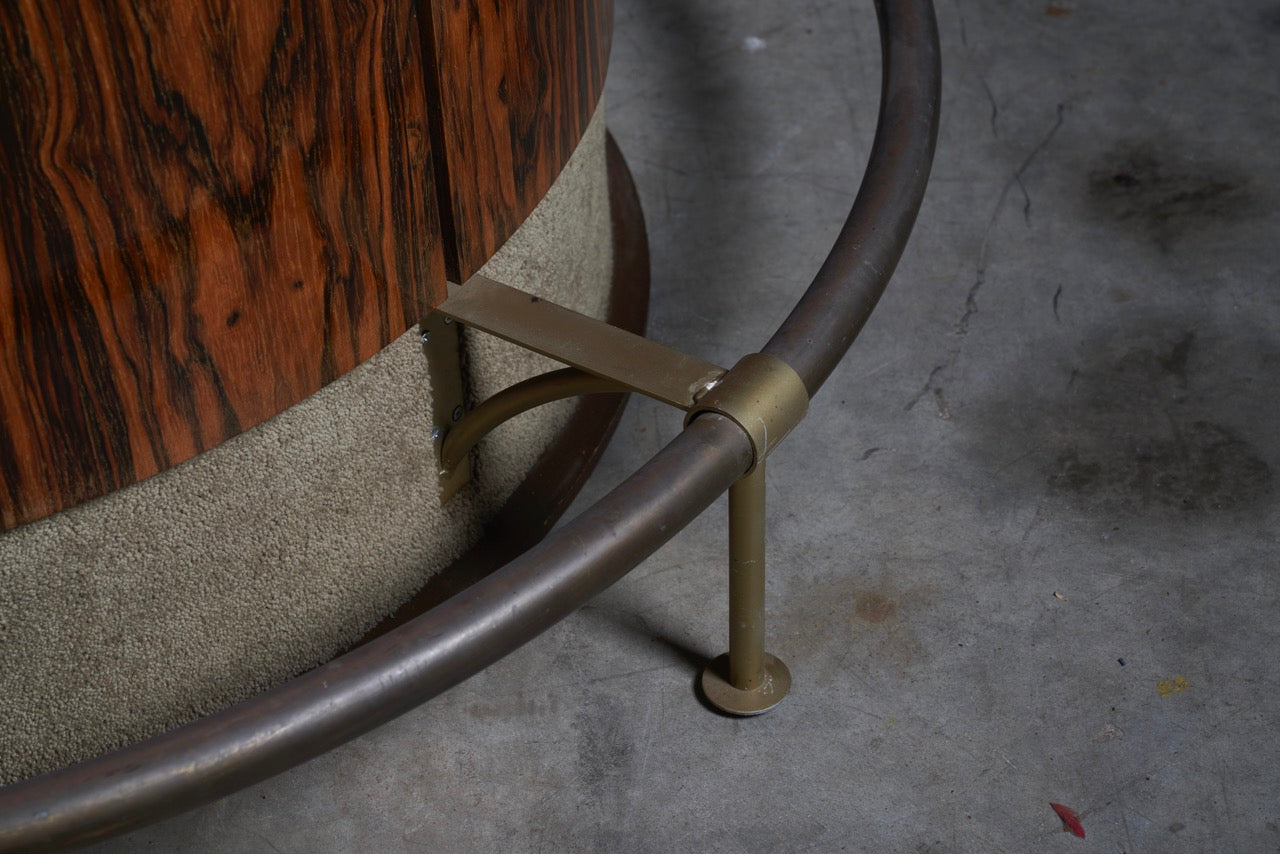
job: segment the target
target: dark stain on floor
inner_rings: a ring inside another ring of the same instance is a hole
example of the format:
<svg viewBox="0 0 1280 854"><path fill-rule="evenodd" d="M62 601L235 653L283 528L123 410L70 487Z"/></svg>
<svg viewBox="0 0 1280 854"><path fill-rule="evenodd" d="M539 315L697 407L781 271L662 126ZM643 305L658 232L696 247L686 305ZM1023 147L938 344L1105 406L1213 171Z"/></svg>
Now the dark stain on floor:
<svg viewBox="0 0 1280 854"><path fill-rule="evenodd" d="M868 592L858 595L855 601L854 612L858 619L870 623L882 623L896 614L897 604L893 598L877 592Z"/></svg>
<svg viewBox="0 0 1280 854"><path fill-rule="evenodd" d="M1220 422L1220 414L1205 398L1229 390L1212 381L1207 389L1195 383L1201 357L1198 331L1182 326L1130 331L1121 345L1099 342L1078 369L1046 483L1055 491L1072 493L1083 502L1116 510L1140 510L1162 507L1197 512L1228 510L1255 502L1270 493L1273 472L1260 453L1236 427Z"/></svg>
<svg viewBox="0 0 1280 854"><path fill-rule="evenodd" d="M847 677L850 670L864 675L887 666L905 671L929 661L929 652L916 631L938 604L942 594L930 585L902 586L890 577L892 570L909 563L883 562L884 571L869 578L866 567L851 566L805 589L804 593L781 602L781 609L769 618L781 626L795 626L798 630L787 637L787 649L772 650L793 666L798 659L810 658L819 664L806 676L819 681Z"/></svg>
<svg viewBox="0 0 1280 854"><path fill-rule="evenodd" d="M1272 472L1252 446L1225 427L1205 420L1183 425L1171 424L1171 437L1127 437L1128 441L1082 447L1077 442L1060 452L1047 480L1050 486L1112 505L1124 505L1133 510L1157 505L1189 511L1227 510L1250 503L1270 491Z"/></svg>
<svg viewBox="0 0 1280 854"><path fill-rule="evenodd" d="M1086 338L1075 361L1056 382L1047 379L1019 391L1019 411L1026 420L1010 430L1007 404L992 404L991 413L1004 415L1001 431L977 436L978 453L992 455L992 469L1040 483L1039 489L1092 513L1107 516L1177 512L1183 519L1242 509L1271 499L1274 476L1268 457L1274 455L1275 428L1268 422L1276 410L1271 389L1277 346L1272 343L1196 327L1194 319L1181 318L1116 327Z"/></svg>
<svg viewBox="0 0 1280 854"><path fill-rule="evenodd" d="M633 742L634 732L623 724L626 717L618 699L608 695L595 695L591 702L575 713L573 725L578 741L577 750L577 774L589 797L602 790L611 778L628 773L634 761L635 747Z"/></svg>
<svg viewBox="0 0 1280 854"><path fill-rule="evenodd" d="M1086 195L1095 217L1119 224L1167 254L1184 241L1197 237L1205 229L1227 225L1254 214L1256 206L1249 179L1230 166L1163 151L1148 143L1124 143L1101 156L1088 174Z"/></svg>

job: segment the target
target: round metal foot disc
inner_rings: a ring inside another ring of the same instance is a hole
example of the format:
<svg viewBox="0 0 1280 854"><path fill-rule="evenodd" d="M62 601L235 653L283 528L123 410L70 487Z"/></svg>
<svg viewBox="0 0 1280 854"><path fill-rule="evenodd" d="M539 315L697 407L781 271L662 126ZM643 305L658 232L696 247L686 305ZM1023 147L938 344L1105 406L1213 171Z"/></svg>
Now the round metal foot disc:
<svg viewBox="0 0 1280 854"><path fill-rule="evenodd" d="M767 712L779 703L788 694L791 684L791 677L788 669L782 661L767 652L764 657L764 679L759 687L745 690L734 687L728 680L729 666L729 654L720 655L706 666L701 677L701 686L706 699L718 709L726 713L741 716L752 716Z"/></svg>

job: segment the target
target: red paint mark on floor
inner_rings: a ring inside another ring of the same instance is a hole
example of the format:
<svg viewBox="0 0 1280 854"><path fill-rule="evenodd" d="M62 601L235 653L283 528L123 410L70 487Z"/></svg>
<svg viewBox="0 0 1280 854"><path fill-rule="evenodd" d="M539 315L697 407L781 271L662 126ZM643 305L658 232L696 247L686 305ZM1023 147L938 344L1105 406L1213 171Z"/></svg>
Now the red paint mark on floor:
<svg viewBox="0 0 1280 854"><path fill-rule="evenodd" d="M1078 816L1072 809L1061 804L1050 802L1050 806L1060 818L1063 824L1063 831L1068 833L1068 831L1081 838L1085 838L1085 832L1082 824Z"/></svg>

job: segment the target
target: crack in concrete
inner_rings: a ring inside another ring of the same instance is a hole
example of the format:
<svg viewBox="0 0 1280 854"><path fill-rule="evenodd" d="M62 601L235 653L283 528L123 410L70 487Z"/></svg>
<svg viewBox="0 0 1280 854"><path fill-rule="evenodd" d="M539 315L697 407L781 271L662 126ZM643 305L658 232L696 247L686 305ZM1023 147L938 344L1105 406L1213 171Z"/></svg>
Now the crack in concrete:
<svg viewBox="0 0 1280 854"><path fill-rule="evenodd" d="M966 295L962 314L954 325L953 332L958 340L944 361L933 368L923 386L905 406L903 411L911 411L921 399L932 393L938 403L937 415L944 420L950 420L952 414L942 395L942 387L935 384L939 375L954 366L962 352L963 339L967 336L970 320L979 311L978 296L985 283L991 234L1006 204L1010 192L1016 185L1024 197L1023 214L1025 223L1029 226L1032 209L1032 201L1022 177L1040 155L1046 150L1063 125L1065 112L1065 103L1058 103L1053 123L1034 147L1030 150L1004 184L985 227L978 252L974 279ZM1057 295L1055 295L1054 308L1057 313ZM995 112L992 118L994 132Z"/></svg>

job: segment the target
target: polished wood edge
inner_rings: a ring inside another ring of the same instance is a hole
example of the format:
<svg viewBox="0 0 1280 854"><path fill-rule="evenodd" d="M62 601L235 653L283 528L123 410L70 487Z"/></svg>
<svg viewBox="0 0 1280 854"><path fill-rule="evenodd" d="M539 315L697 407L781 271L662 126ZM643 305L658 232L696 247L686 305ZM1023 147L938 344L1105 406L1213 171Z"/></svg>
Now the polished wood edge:
<svg viewBox="0 0 1280 854"><path fill-rule="evenodd" d="M360 644L385 633L452 597L538 543L567 509L595 467L619 423L628 394L609 394L581 397L570 420L487 527L481 540L457 561L430 578L416 594L367 633ZM649 294L649 250L639 198L624 159L611 133L605 138L614 256L608 323L641 335L647 326Z"/></svg>

